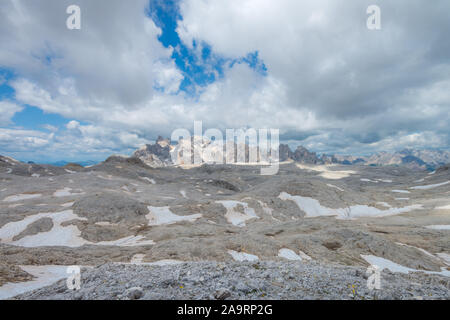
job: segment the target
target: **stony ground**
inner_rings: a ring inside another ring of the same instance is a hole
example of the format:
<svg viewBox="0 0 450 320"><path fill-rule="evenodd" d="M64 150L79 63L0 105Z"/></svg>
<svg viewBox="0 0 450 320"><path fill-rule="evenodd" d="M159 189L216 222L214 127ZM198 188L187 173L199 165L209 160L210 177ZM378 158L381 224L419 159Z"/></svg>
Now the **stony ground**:
<svg viewBox="0 0 450 320"><path fill-rule="evenodd" d="M66 281L62 280L51 286L15 297L15 299L147 299L155 300L164 299L338 299L450 299L450 279L446 277L416 273L405 275L382 271L381 276L381 288L372 290L367 289L367 276L365 268L336 266L326 266L311 262L307 263L297 262L234 262L220 263L214 262L199 262L172 265L156 266L106 264L91 270L83 270L81 274L81 289L76 291L67 290Z"/></svg>
<svg viewBox="0 0 450 320"><path fill-rule="evenodd" d="M93 266L113 262L128 263L138 256L141 262L154 262L166 259L188 262L210 261L230 264L240 255L246 255L263 263L289 263L289 258L312 262L325 269L329 264L365 268L369 267L367 256L385 259L383 263L430 272L448 273L450 262L450 170L446 166L433 173L396 167L338 166L310 166L293 163L282 164L276 176L261 176L259 166L206 165L190 168L150 168L138 160L113 157L102 163L88 168L72 165L63 168L22 163L0 156L0 284L28 281L33 277L22 270L20 266L70 265ZM427 279L435 274L416 279L426 293L435 294ZM280 250L287 249L294 253L293 257L280 256ZM291 298L300 297L303 293L294 293ZM347 293L341 290L342 298L347 298ZM399 280L409 276L399 275Z"/></svg>

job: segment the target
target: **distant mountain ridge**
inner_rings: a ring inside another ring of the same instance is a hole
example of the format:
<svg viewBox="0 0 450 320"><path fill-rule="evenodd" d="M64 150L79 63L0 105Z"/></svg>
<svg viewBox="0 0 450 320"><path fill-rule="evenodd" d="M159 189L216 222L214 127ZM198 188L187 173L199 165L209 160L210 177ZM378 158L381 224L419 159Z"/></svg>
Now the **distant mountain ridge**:
<svg viewBox="0 0 450 320"><path fill-rule="evenodd" d="M423 169L432 170L450 163L450 151L430 150L424 150L404 149L404 150L392 153L386 152L382 152L376 153L370 156L359 156L361 157L336 155L328 156L322 156L321 159L326 163L336 163L352 165L353 164L359 164L375 166L383 166L390 165L405 166L414 169Z"/></svg>
<svg viewBox="0 0 450 320"><path fill-rule="evenodd" d="M226 161L221 162L214 159L232 159L234 163L265 162L273 161L273 149L259 155L259 148L246 145L238 145L234 142L234 154L230 153L227 148L221 149L219 144L214 141L203 140L198 137L192 137L191 141L183 140L176 144L172 144L170 140L160 136L154 144L147 144L138 149L130 156L120 156L131 160L137 159L146 165L155 168L183 164L188 160L189 164L194 162L194 154L203 163L230 163ZM450 151L405 149L397 152L379 152L369 156L339 155L319 155L302 146L298 146L294 151L286 144L279 144L279 162L290 161L309 165L320 164L363 165L374 166L401 166L416 170L427 170L432 171L442 167L448 168L450 164ZM53 166L63 168L67 166L79 165L85 167L96 165L98 162L88 160L74 163L63 161L46 164ZM6 156L0 156L0 162L26 164ZM192 155L191 159L185 159L184 155L190 146ZM238 158L237 147L243 148L244 157ZM250 159L250 154L257 154L257 159ZM27 165L36 165L30 161Z"/></svg>
<svg viewBox="0 0 450 320"><path fill-rule="evenodd" d="M432 170L450 163L450 151L405 149L401 151L392 153L386 152L381 152L368 156L338 155L318 155L302 146L298 146L294 151L286 144L279 144L279 161L292 161L307 164L332 164L355 165L385 166L389 165L398 166L404 166L412 169L423 170ZM215 162L210 158L212 153L224 153L219 156L229 159L235 159L235 162L249 162L249 155L252 148L256 148L258 153L258 148L245 145L245 159L237 159L236 150L234 155L226 154L227 151L221 150L214 141L203 140L199 137L192 137L190 142L182 139L178 144L171 144L170 139L165 139L160 136L154 144L147 144L134 152L132 157L138 158L146 164L152 167L159 167L173 165L172 156L178 164L183 164L183 153L187 151L188 146L190 145L192 153L197 152L197 156L201 159L201 162ZM266 159L261 159L258 154L258 161L270 161L272 152L269 152ZM200 150L208 150L206 157ZM235 143L235 150L237 146Z"/></svg>

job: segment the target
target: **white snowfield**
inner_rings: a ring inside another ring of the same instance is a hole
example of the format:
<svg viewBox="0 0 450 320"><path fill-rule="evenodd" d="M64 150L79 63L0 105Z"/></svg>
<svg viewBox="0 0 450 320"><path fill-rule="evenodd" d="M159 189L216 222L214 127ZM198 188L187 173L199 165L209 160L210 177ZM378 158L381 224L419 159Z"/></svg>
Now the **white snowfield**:
<svg viewBox="0 0 450 320"><path fill-rule="evenodd" d="M183 216L176 215L171 212L168 206L164 207L159 207L147 206L150 212L145 216L149 221L149 226L152 226L168 224L173 224L177 222L184 221L194 222L196 220L202 217L202 214L195 214L191 215Z"/></svg>
<svg viewBox="0 0 450 320"><path fill-rule="evenodd" d="M450 182L450 181L445 181L447 182L444 182L436 184L426 185L410 187L410 189L417 190L426 190L438 187L449 184Z"/></svg>
<svg viewBox="0 0 450 320"><path fill-rule="evenodd" d="M72 247L80 246L84 244L84 240L80 236L81 233L76 226L71 225L63 227L61 224L66 221L77 219L78 220L86 220L85 218L81 218L74 214L73 215L72 209L60 212L52 213L41 213L29 216L20 221L7 223L0 230L0 242L27 247L36 247L50 245L60 245ZM53 228L47 232L43 232L33 235L26 236L14 242L13 238L18 235L28 227L32 223L42 218L51 218L53 221Z"/></svg>
<svg viewBox="0 0 450 320"><path fill-rule="evenodd" d="M403 190L392 190L392 192L397 193L402 193L409 194L410 192L411 191Z"/></svg>
<svg viewBox="0 0 450 320"><path fill-rule="evenodd" d="M344 208L339 208L335 209L322 206L318 200L312 198L299 196L293 196L283 191L278 197L282 200L290 200L295 202L298 206L306 215L306 217L333 216L342 219L346 219L366 217L380 217L399 214L422 208L422 205L413 205L401 208L390 208L383 210L365 205L355 205Z"/></svg>
<svg viewBox="0 0 450 320"><path fill-rule="evenodd" d="M423 272L429 274L435 274L450 277L450 271L442 267L440 272L436 271L419 270L406 267L384 258L371 255L361 255L362 258L372 265L380 268L380 271L384 269L388 269L392 272L397 272L406 274L410 272Z"/></svg>
<svg viewBox="0 0 450 320"><path fill-rule="evenodd" d="M255 255L250 254L243 252L239 252L232 250L228 250L228 252L232 257L235 261L255 261L259 260L259 257Z"/></svg>
<svg viewBox="0 0 450 320"><path fill-rule="evenodd" d="M65 188L57 190L53 193L53 196L58 197L63 197L75 195L81 195L85 193L83 192L75 193L70 191L73 189L66 187Z"/></svg>
<svg viewBox="0 0 450 320"><path fill-rule="evenodd" d="M278 253L278 257L280 257L288 260L301 261L304 259L305 260L311 260L311 257L310 257L303 252L299 250L299 254L295 253L296 252L292 250L287 248L281 248Z"/></svg>
<svg viewBox="0 0 450 320"><path fill-rule="evenodd" d="M450 225L428 225L430 226L426 226L426 228L430 229L441 230L450 230Z"/></svg>
<svg viewBox="0 0 450 320"><path fill-rule="evenodd" d="M36 278L30 281L15 283L7 283L0 287L0 299L8 299L19 294L38 289L52 284L60 280L68 277L67 270L68 266L52 265L43 265L39 266L18 266L26 272L36 277Z"/></svg>
<svg viewBox="0 0 450 320"><path fill-rule="evenodd" d="M448 205L444 206L437 207L434 209L441 210L450 210L450 205Z"/></svg>
<svg viewBox="0 0 450 320"><path fill-rule="evenodd" d="M247 203L238 201L228 200L224 200L220 201L216 201L216 203L220 203L226 208L226 212L225 217L229 223L239 227L244 227L247 220L253 219L257 219L259 218L256 214L253 208L250 208ZM244 208L244 213L239 212L234 209L238 206L236 205L240 205Z"/></svg>
<svg viewBox="0 0 450 320"><path fill-rule="evenodd" d="M18 201L31 199L38 198L42 196L42 194L18 194L16 195L12 195L7 197L2 200L5 202L14 202Z"/></svg>
<svg viewBox="0 0 450 320"><path fill-rule="evenodd" d="M142 236L130 236L110 241L104 241L96 243L88 241L81 237L81 232L76 225L72 225L62 226L62 223L73 220L87 220L86 218L82 218L74 214L72 210L65 210L65 211L53 213L42 213L29 216L20 221L7 223L0 230L0 242L12 245L26 247L58 246L79 247L88 244L93 245L116 246L136 246L151 245L155 243L151 240L147 240ZM42 232L34 235L29 235L15 241L12 239L23 231L32 223L42 218L51 218L53 222L53 226L51 230L46 232Z"/></svg>
<svg viewBox="0 0 450 320"><path fill-rule="evenodd" d="M365 182L369 182L378 183L378 181L373 180L365 178L361 178L360 181Z"/></svg>
<svg viewBox="0 0 450 320"><path fill-rule="evenodd" d="M355 174L358 172L351 170L331 170L329 169L335 166L331 165L320 165L312 166L297 163L296 166L299 168L304 170L320 172L319 176L320 176L326 179L335 180L345 178L353 174Z"/></svg>

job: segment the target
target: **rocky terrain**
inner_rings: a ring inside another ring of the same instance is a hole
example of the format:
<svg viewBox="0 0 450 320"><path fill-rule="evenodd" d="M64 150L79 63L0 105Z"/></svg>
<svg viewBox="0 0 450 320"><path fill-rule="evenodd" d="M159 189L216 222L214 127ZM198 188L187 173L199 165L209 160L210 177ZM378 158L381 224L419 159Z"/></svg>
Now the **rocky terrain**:
<svg viewBox="0 0 450 320"><path fill-rule="evenodd" d="M160 140L156 149L141 148L132 157L114 156L99 164L87 167L69 163L62 167L23 163L7 157L0 157L0 298L7 298L40 299L104 299L139 298L155 299L234 298L340 299L359 298L369 299L450 298L449 278L450 252L450 166L443 166L432 172L399 166L333 165L300 160L312 157L307 150L297 149L297 161L283 158L277 175L260 176L260 165L234 165L204 164L192 166L172 165L166 161L172 147ZM65 287L66 267L71 265L83 266L81 290L73 292ZM380 290L369 290L366 285L366 267L376 265L383 269ZM139 286L136 295L127 290Z"/></svg>

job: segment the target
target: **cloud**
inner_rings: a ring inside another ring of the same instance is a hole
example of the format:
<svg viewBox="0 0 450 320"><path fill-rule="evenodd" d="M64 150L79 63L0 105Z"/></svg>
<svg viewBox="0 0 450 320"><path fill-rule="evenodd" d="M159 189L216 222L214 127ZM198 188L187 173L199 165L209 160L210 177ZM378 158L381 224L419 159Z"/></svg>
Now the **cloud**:
<svg viewBox="0 0 450 320"><path fill-rule="evenodd" d="M23 108L23 107L18 105L15 103L5 100L1 101L0 102L0 125L6 125L10 123L11 123L11 119L16 112L20 112Z"/></svg>
<svg viewBox="0 0 450 320"><path fill-rule="evenodd" d="M0 65L5 65L13 69L32 83L37 83L52 95L66 95L71 93L100 104L122 104L131 108L136 104L151 98L156 84L167 85L170 79L170 90L174 92L181 77L170 58L172 50L163 47L156 37L162 32L146 15L147 0L138 0L128 3L119 0L105 1L96 1L82 0L77 2L81 9L82 30L67 30L65 21L67 18L66 9L73 1L58 1L46 0L38 2L17 0L0 4L0 41L8 44L8 48L0 51Z"/></svg>
<svg viewBox="0 0 450 320"><path fill-rule="evenodd" d="M440 130L444 124L448 136L450 98L448 87L450 64L450 48L446 40L446 30L450 30L450 22L444 13L450 10L449 1L437 1L435 7L419 1L378 1L382 14L382 30L370 32L366 27L366 9L371 1L346 1L345 5L331 0L307 1L282 0L278 1L244 0L215 1L209 0L183 0L180 5L181 18L178 23L178 33L186 45L202 41L207 43L215 53L231 58L244 56L250 52L257 51L270 76L284 90L277 98L284 99L281 110L277 104L273 104L274 119L279 119L282 127L292 118L304 121L294 113L299 110L310 113L324 130L339 128L351 135L357 133L361 135L360 141L367 144L403 133L407 136L418 130ZM283 113L287 114L285 121L279 116Z"/></svg>
<svg viewBox="0 0 450 320"><path fill-rule="evenodd" d="M437 0L430 6L418 0L378 1L382 15L382 30L370 32L366 27L366 9L373 1L352 0L341 3L331 0L300 1L292 0L271 1L267 0L180 0L177 33L193 56L201 56L203 47L211 50L211 59L199 60L196 67L215 74L215 81L204 85L192 84L193 90L188 93L180 89L181 82L191 75L179 69L172 56L173 51L181 48L164 47L158 39L162 32L147 14L148 0L124 1L78 1L82 14L82 30L67 30L65 8L72 2L46 0L38 2L18 0L0 3L0 42L8 44L0 49L0 64L14 71L14 78L7 83L14 89L17 105L36 106L48 113L56 113L70 120L65 129L49 133L27 132L28 136L47 141L40 148L59 154L71 155L84 154L88 157L113 152L131 152L131 148L154 139L159 133L168 137L175 128L192 129L194 120L202 120L205 128L237 128L250 126L258 128L279 128L284 139L294 144L303 144L319 152L368 152L408 146L450 148L450 51L446 31L450 29L450 21L446 14L450 9L450 3L445 0ZM9 113L0 114L0 124L8 124L15 111L9 106ZM27 136L19 129L9 128L7 141L13 142L12 135ZM257 66L244 61L250 55L257 55ZM14 149L3 142L2 151ZM219 60L222 64L220 75L216 67Z"/></svg>

